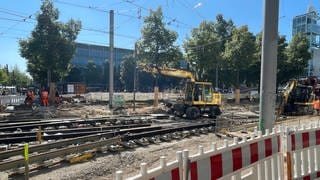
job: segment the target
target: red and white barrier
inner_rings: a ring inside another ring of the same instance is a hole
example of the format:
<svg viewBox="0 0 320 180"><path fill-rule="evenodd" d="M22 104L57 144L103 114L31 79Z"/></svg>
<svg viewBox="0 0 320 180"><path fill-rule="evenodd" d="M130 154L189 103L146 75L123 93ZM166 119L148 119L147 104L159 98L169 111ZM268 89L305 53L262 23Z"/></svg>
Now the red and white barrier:
<svg viewBox="0 0 320 180"><path fill-rule="evenodd" d="M148 171L146 167L146 163L142 163L141 166L140 174L128 179L132 180L141 179L164 180L175 180L186 179L190 180L221 179L250 179L259 180L266 179L268 180L283 179L283 157L280 151L280 132L275 132L275 128L271 134L267 129L266 134L262 136L261 131L251 135L250 141L244 138L240 143L236 137L233 143L229 145L227 140L224 141L224 147L217 148L215 142L209 151L205 152L202 146L199 147L199 151L196 155L190 156L187 150L177 152L177 160L167 164L164 157L160 157L160 166L154 169ZM122 172L118 171L115 178L118 180L122 180Z"/></svg>
<svg viewBox="0 0 320 180"><path fill-rule="evenodd" d="M188 180L217 179L221 178L226 179L271 179L283 179L281 162L280 143L280 134L273 132L270 135L268 130L265 135L261 137L261 131L256 139L252 136L251 140L244 140L238 143L238 139L235 137L233 144L229 145L227 140L223 147L217 149L215 145L213 145L212 149L204 153L202 147L197 155L189 157L190 163L189 167L183 167L188 169ZM187 152L184 152L183 159L187 158Z"/></svg>
<svg viewBox="0 0 320 180"><path fill-rule="evenodd" d="M287 165L288 179L314 179L320 177L320 128L318 124L315 128L313 124L308 127L304 126L305 127L296 127L294 131L287 129Z"/></svg>
<svg viewBox="0 0 320 180"><path fill-rule="evenodd" d="M182 159L182 152L178 151L176 155L177 156L175 161L168 163L166 163L166 159L164 156L160 157L160 166L156 168L149 170L147 170L147 164L145 163L141 163L140 168L140 174L136 176L127 179L130 180L147 180L145 179L152 180L178 180L182 179L182 164L183 166ZM122 173L118 172L116 174L116 180L122 180Z"/></svg>

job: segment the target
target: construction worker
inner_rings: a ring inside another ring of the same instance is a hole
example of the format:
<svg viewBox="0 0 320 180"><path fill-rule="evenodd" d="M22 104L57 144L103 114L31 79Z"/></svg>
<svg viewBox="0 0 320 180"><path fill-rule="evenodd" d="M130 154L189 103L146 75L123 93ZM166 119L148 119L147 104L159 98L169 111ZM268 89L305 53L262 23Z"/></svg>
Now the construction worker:
<svg viewBox="0 0 320 180"><path fill-rule="evenodd" d="M41 97L43 106L49 106L48 99L48 92L44 87L41 92Z"/></svg>
<svg viewBox="0 0 320 180"><path fill-rule="evenodd" d="M313 102L313 106L315 111L316 109L317 115L319 115L320 107L320 101L318 96L316 96L315 100Z"/></svg>
<svg viewBox="0 0 320 180"><path fill-rule="evenodd" d="M24 103L26 104L24 105L31 106L33 103L35 98L34 93L32 90L28 90L27 93L27 98L26 96Z"/></svg>
<svg viewBox="0 0 320 180"><path fill-rule="evenodd" d="M56 104L60 104L60 98L58 90L56 88L55 97L55 102Z"/></svg>

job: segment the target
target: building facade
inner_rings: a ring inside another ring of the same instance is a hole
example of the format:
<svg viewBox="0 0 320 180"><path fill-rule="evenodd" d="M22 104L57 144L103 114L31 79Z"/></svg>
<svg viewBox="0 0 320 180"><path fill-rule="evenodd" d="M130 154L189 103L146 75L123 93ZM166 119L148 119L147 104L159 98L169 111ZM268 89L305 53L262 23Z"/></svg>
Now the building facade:
<svg viewBox="0 0 320 180"><path fill-rule="evenodd" d="M306 73L308 76L313 75L319 77L320 77L320 49L319 51L320 43L320 27L318 23L319 17L319 16L316 10L313 6L309 6L307 13L294 17L293 21L292 34L293 36L298 33L300 32L307 35L309 37L310 45L310 52L312 53L312 57L309 61L308 64L307 73Z"/></svg>
<svg viewBox="0 0 320 180"><path fill-rule="evenodd" d="M101 66L105 63L109 61L110 57L109 52L110 54L110 48L106 46L97 45L81 43L76 43L76 51L74 56L71 62L73 65L81 67L85 67L88 63L89 62L93 62L97 65ZM117 70L124 56L131 54L133 54L134 51L130 49L118 48L114 48L114 61L113 63Z"/></svg>
<svg viewBox="0 0 320 180"><path fill-rule="evenodd" d="M110 48L106 46L97 45L81 43L76 43L76 47L75 54L72 60L71 59L71 64L75 67L80 70L77 80L67 78L67 82L79 82L84 83L87 87L87 91L99 91L103 90L108 89L108 84L109 80L108 79L109 75L105 73L106 64L107 64L110 58ZM122 59L123 61L124 56L129 55L134 53L134 51L130 49L118 48L114 48L114 56L113 60L114 70L114 89L117 90L121 89L120 74L120 66ZM102 72L98 70L97 73L86 74L86 69L89 62L94 64L99 67Z"/></svg>

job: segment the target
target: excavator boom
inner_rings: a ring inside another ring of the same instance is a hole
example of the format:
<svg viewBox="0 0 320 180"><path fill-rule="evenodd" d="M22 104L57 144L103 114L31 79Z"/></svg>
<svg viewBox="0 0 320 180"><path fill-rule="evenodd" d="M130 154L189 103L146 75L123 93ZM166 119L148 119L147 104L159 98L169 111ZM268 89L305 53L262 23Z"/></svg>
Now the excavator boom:
<svg viewBox="0 0 320 180"><path fill-rule="evenodd" d="M157 70L160 74L168 76L175 77L190 79L192 81L190 82L195 82L195 78L193 74L192 73L192 72L184 70L176 69L159 69Z"/></svg>
<svg viewBox="0 0 320 180"><path fill-rule="evenodd" d="M178 69L170 68L165 68L150 67L144 66L143 69L144 71L149 72L155 74L159 74L167 76L182 78L188 79L192 81L190 82L195 82L195 77L192 72L191 72L187 70Z"/></svg>

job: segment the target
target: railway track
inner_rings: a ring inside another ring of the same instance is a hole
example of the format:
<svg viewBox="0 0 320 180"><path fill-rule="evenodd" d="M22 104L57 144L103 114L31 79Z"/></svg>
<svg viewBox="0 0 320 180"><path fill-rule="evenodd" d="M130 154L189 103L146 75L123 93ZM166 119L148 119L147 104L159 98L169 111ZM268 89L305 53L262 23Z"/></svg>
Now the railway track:
<svg viewBox="0 0 320 180"><path fill-rule="evenodd" d="M125 117L105 118L83 119L59 119L47 120L37 121L35 122L31 120L31 121L8 123L1 123L0 126L0 133L5 133L17 131L30 131L39 127L40 126L44 129L48 128L49 129L53 129L70 128L74 127L76 128L88 126L92 126L111 125L129 124L150 123L152 117L144 116L140 117Z"/></svg>
<svg viewBox="0 0 320 180"><path fill-rule="evenodd" d="M180 139L194 135L199 135L203 133L214 132L214 128L215 122L209 123L199 123L173 127L168 128L164 128L160 126L143 127L126 129L121 129L115 132L109 132L92 135L90 135L51 142L46 144L34 145L30 146L29 150L30 156L29 155L30 170L38 169L45 166L46 167L67 160L71 161L76 158L83 157L87 154L93 154L104 151L111 152L123 150L130 148L134 148L138 146L145 146L151 143L159 143L163 141L169 141L175 139ZM18 148L16 149L0 152L1 161L0 162L0 171L5 171L10 174L23 173L25 161L22 155L23 153L23 148ZM56 160L58 156L60 160Z"/></svg>
<svg viewBox="0 0 320 180"><path fill-rule="evenodd" d="M130 125L122 125L112 126L98 127L80 128L64 129L54 130L42 131L26 132L6 133L0 134L0 144L9 144L26 142L30 142L40 140L40 139L44 141L63 139L68 138L79 137L93 134L106 133L110 133L119 132L116 130L123 129L145 127L151 126L151 124L134 124ZM39 133L41 134L41 138L39 138Z"/></svg>
<svg viewBox="0 0 320 180"><path fill-rule="evenodd" d="M176 139L180 139L194 135L204 134L210 132L214 132L219 121L230 121L228 127L230 131L242 130L244 128L248 129L257 126L258 118L253 117L233 116L227 115L221 117L214 121L208 118L204 118L200 121L190 121L179 119L170 124L165 124L157 126L150 126L150 123L142 124L131 124L136 120L140 122L149 118L131 118L130 123L127 117L123 117L123 123L128 125L115 125L102 127L101 125L117 122L120 119L108 121L87 121L83 124L89 124L91 127L82 127L76 126L72 128L59 129L57 125L53 126L57 129L44 130L42 135L48 134L48 136L43 136L43 140L47 141L46 144L31 145L29 149L30 154L29 161L31 171L45 167L49 167L63 161L78 161L74 159L91 157L97 153L102 152L109 152L120 151L141 146L146 146L153 143L159 143ZM23 147L0 152L0 171L5 171L12 175L24 173L24 166L25 162L23 156ZM4 142L9 143L15 142L20 143L23 141L28 142L36 140L35 132L14 132L0 134L0 144ZM0 125L0 128L8 127L11 131L18 126L31 126L36 127L40 124L50 128L52 124L59 124L60 122L53 120L50 122L43 122L39 121L35 122L19 122L12 125ZM276 123L278 124L284 122L298 121L302 117L287 117ZM79 125L85 120L72 119L71 127L75 124ZM31 128L26 128L25 131L33 129ZM65 126L69 125L67 121ZM82 137L74 137L77 135ZM1 141L7 139L6 141Z"/></svg>

